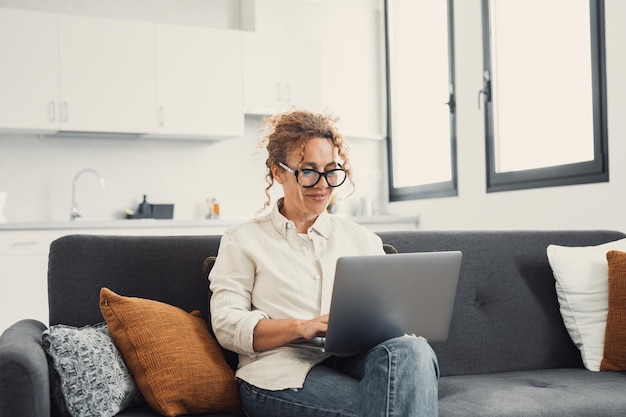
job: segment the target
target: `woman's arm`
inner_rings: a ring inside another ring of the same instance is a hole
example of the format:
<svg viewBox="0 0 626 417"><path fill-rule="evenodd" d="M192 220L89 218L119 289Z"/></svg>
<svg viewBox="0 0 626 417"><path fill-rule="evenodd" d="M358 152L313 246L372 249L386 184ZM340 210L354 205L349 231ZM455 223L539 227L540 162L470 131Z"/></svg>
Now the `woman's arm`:
<svg viewBox="0 0 626 417"><path fill-rule="evenodd" d="M317 336L322 336L326 333L328 321L328 314L309 320L287 319L263 319L258 322L254 329L253 338L253 346L255 351L259 352L272 349L286 344L300 338L310 339Z"/></svg>

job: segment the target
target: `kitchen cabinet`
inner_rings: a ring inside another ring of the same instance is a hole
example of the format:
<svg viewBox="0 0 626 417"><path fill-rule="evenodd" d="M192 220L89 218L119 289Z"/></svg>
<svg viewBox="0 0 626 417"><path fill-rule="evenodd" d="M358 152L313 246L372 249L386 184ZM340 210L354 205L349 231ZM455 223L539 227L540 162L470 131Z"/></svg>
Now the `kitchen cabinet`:
<svg viewBox="0 0 626 417"><path fill-rule="evenodd" d="M0 68L0 130L14 130L29 129L37 131L52 131L58 128L58 44L57 40L58 20L57 14L0 8L0 54L2 61Z"/></svg>
<svg viewBox="0 0 626 417"><path fill-rule="evenodd" d="M322 104L315 103L313 108L340 118L337 126L346 137L381 140L386 136L386 109L384 27L384 17L380 2L358 1L316 1L298 2L287 0L247 0L241 4L247 14L246 27L260 35L282 37L293 44L285 49L291 54L302 53L301 57L289 60L297 71L301 71L298 83L292 82L292 91L297 84L316 94L314 101L322 99ZM252 81L246 84L246 94L254 90L254 78L262 70L261 63L267 68L272 68L271 61L280 62L279 43L270 41L263 45L259 40L252 51L257 54L245 64L248 75ZM309 52L305 46L298 46L301 38L315 38L321 52L319 57ZM267 96L272 93L277 96L277 85L275 80L273 84L266 83ZM257 104L264 101L257 99L246 104ZM306 108L311 101L303 100ZM308 89L307 82L313 86Z"/></svg>
<svg viewBox="0 0 626 417"><path fill-rule="evenodd" d="M155 87L154 24L146 22L114 20L80 16L60 15L59 20L60 110L60 131L145 133L155 124Z"/></svg>
<svg viewBox="0 0 626 417"><path fill-rule="evenodd" d="M243 83L244 109L246 113L255 114L269 114L288 109L293 106L321 112L323 103L322 86L322 56L321 43L316 39L296 38L259 34L246 31L243 35Z"/></svg>
<svg viewBox="0 0 626 417"><path fill-rule="evenodd" d="M155 85L154 74L154 29L151 23L72 16L5 8L0 8L0 53L4 60L0 69L0 129L14 131L55 132L59 130L89 132L145 132L154 122Z"/></svg>
<svg viewBox="0 0 626 417"><path fill-rule="evenodd" d="M333 2L324 7L328 8L324 15L325 28L323 42L325 64L324 74L325 110L340 117L338 127L344 136L379 140L386 137L386 125L385 50L381 35L384 31L384 20L380 10L366 7L356 7Z"/></svg>
<svg viewBox="0 0 626 417"><path fill-rule="evenodd" d="M47 133L85 137L95 134L117 134L121 137L152 136L156 137L213 139L243 135L244 128L242 74L241 33L237 31L164 24L149 22L36 12L0 7L0 52L5 59L0 67L0 131Z"/></svg>
<svg viewBox="0 0 626 417"><path fill-rule="evenodd" d="M322 111L323 102L322 61L322 51L320 41L316 39L294 38L287 37L283 39L283 49L284 81L288 85L286 98L288 106L292 105L314 111Z"/></svg>
<svg viewBox="0 0 626 417"><path fill-rule="evenodd" d="M3 299L0 309L0 333L16 321L27 318L32 318L48 323L47 270L48 250L50 242L58 235L54 232L46 231L22 231L18 232L0 232L0 293Z"/></svg>
<svg viewBox="0 0 626 417"><path fill-rule="evenodd" d="M240 31L162 24L156 24L156 112L157 128L150 131L155 135L175 135L190 138L208 136L226 137L243 135L244 127L241 76L242 78L241 35Z"/></svg>

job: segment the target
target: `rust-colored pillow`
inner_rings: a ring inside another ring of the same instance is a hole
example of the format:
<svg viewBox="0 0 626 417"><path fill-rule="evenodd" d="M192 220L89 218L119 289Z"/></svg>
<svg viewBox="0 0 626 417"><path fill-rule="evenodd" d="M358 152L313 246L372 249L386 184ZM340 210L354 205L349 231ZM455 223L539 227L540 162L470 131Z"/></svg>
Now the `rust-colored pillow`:
<svg viewBox="0 0 626 417"><path fill-rule="evenodd" d="M100 294L100 309L108 326L110 335L121 354L147 403L156 411L168 417L172 417L184 414L211 413L225 413L240 414L241 410L238 387L232 370L225 361L221 349L208 330L207 324L200 316L199 311L188 313L178 308L161 302L139 298L121 296L106 288L102 288Z"/></svg>
<svg viewBox="0 0 626 417"><path fill-rule="evenodd" d="M606 371L622 371L626 370L626 252L614 251L607 252L608 270L608 311L605 334L604 353L600 369Z"/></svg>

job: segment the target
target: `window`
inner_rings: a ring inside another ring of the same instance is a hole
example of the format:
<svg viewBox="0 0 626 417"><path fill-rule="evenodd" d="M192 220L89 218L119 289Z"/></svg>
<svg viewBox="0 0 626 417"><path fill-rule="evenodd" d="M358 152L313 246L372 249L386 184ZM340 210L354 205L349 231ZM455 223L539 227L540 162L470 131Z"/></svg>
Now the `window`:
<svg viewBox="0 0 626 417"><path fill-rule="evenodd" d="M388 121L389 185L390 201L457 195L455 107L452 18L452 1L430 0L385 0L387 68Z"/></svg>
<svg viewBox="0 0 626 417"><path fill-rule="evenodd" d="M487 150L487 192L608 181L606 98L604 67L603 0L483 0L484 65L483 88L479 94L479 104L484 103Z"/></svg>

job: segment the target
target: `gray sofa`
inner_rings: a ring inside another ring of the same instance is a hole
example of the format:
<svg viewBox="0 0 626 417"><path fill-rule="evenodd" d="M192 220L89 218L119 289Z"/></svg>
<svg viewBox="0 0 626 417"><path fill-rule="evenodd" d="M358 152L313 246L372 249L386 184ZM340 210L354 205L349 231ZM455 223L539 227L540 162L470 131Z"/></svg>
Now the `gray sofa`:
<svg viewBox="0 0 626 417"><path fill-rule="evenodd" d="M440 394L440 416L568 416L626 416L626 375L616 372L587 372L563 324L555 291L555 283L546 255L546 247L550 244L573 246L597 245L626 237L623 233L610 231L407 231L379 233L385 243L391 244L400 252L446 250L462 250L464 256L449 339L434 345L441 367ZM134 237L73 235L61 238L52 243L49 262L49 323L76 326L92 325L103 321L98 304L99 289L105 285L120 294L156 299L189 310L200 309L204 318L208 318L208 299L207 282L202 266L206 257L217 254L220 236ZM41 417L50 415L49 379L46 358L41 346L41 333L46 327L37 321L23 320L8 329L0 338L0 416ZM126 409L119 416L157 416L146 405ZM230 352L224 352L230 364L236 367L236 357Z"/></svg>

